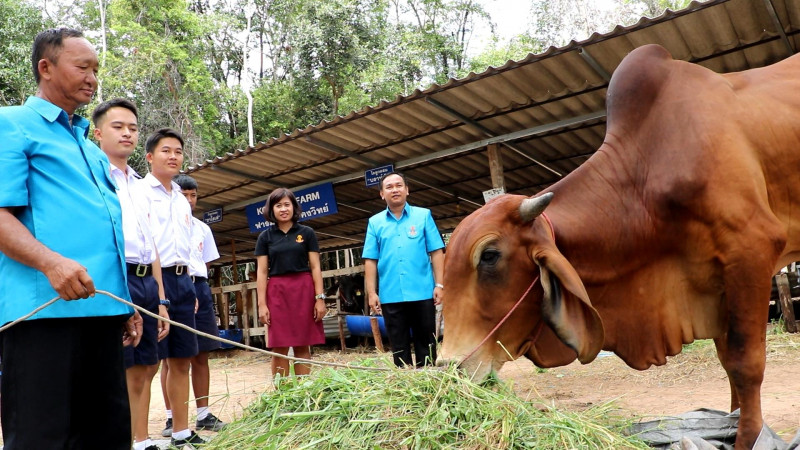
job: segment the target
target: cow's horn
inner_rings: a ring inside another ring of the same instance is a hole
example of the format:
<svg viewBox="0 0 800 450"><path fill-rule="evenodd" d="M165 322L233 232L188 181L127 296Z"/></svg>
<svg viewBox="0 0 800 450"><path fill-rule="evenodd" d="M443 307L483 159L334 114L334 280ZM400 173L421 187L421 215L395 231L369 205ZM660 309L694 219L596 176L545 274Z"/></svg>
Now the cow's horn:
<svg viewBox="0 0 800 450"><path fill-rule="evenodd" d="M550 203L554 195L551 191L547 193L537 197L524 199L521 204L519 209L520 215L524 223L530 222L540 215Z"/></svg>

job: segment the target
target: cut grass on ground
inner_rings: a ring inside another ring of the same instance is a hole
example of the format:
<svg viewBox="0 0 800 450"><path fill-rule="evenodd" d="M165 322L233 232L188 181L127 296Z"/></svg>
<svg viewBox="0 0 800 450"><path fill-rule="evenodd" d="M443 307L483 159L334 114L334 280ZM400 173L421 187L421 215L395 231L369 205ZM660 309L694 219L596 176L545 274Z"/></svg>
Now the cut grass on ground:
<svg viewBox="0 0 800 450"><path fill-rule="evenodd" d="M597 449L648 448L645 444L621 433L628 423L614 413L609 404L579 412L559 411L544 404L525 401L516 396L507 385L496 381L482 386L466 379L455 369L401 370L396 368L386 372L323 368L304 378L284 378L277 389L264 394L250 405L243 416L227 426L204 449L319 448L439 449L444 448L475 449L563 449L568 448ZM386 366L388 359L363 360L359 365Z"/></svg>

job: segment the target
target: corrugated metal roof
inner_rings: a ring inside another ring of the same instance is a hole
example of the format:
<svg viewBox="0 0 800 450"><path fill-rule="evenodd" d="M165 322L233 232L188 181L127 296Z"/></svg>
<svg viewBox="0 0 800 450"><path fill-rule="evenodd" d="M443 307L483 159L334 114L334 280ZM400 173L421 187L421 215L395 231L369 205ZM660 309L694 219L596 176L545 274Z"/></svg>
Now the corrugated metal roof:
<svg viewBox="0 0 800 450"><path fill-rule="evenodd" d="M421 91L293 132L187 169L201 186L198 212L223 207L223 221L211 225L225 263L235 249L238 260L251 259L257 235L250 233L243 207L264 198L276 186L293 189L333 181L339 213L306 222L316 230L323 250L361 245L368 217L386 207L375 188L364 187L364 170L391 163L409 177L410 203L430 208L441 231L449 231L483 202L482 192L492 188L485 144L500 141L507 192L532 195L576 169L601 145L605 132L605 98L609 77L627 54L636 47L654 43L664 46L675 58L699 64L717 72L733 72L772 64L796 52L800 25L800 0L714 0L702 3L693 2L685 9L639 20L635 25L623 27L535 55Z"/></svg>

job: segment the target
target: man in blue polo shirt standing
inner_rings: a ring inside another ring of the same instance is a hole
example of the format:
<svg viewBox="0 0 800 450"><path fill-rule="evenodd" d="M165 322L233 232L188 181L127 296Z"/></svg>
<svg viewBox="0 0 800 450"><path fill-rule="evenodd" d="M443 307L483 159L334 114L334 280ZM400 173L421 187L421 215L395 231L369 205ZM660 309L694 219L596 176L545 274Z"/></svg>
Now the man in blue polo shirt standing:
<svg viewBox="0 0 800 450"><path fill-rule="evenodd" d="M441 283L443 279L444 243L429 210L407 204L408 188L405 179L400 173L392 172L381 178L380 185L380 196L387 204L387 209L375 215L369 219L362 257L365 261L365 281L370 307L375 313L383 314L395 362L398 367L412 364L411 345L413 340L416 367L435 364L436 356L435 321L435 305L440 304L444 287Z"/></svg>
<svg viewBox="0 0 800 450"><path fill-rule="evenodd" d="M33 44L32 67L39 90L22 105L0 108L0 171L3 175L0 195L0 324L11 322L57 296L62 299L0 334L3 374L0 384L4 449L50 449L61 448L104 449L130 449L131 429L123 359L123 324L132 344L138 343L142 320L134 321L131 308L104 295L94 295L99 288L129 301L120 208L106 155L87 138L88 121L74 113L76 109L89 103L97 85L98 59L94 49L79 31L61 28L40 32Z"/></svg>

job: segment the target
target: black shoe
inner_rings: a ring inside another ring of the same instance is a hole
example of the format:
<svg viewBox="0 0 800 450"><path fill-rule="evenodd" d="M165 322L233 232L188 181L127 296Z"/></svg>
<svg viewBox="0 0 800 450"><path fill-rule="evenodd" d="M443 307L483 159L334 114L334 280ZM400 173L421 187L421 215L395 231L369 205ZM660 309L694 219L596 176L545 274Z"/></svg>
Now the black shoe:
<svg viewBox="0 0 800 450"><path fill-rule="evenodd" d="M206 417L202 420L196 420L196 430L220 431L226 424L220 420L215 416L211 413L208 413Z"/></svg>
<svg viewBox="0 0 800 450"><path fill-rule="evenodd" d="M201 445L206 444L206 441L203 439L193 431L192 431L189 437L185 439L181 439L177 440L174 438L171 439L171 446L179 448L183 448L188 445L188 448L194 449L196 445Z"/></svg>
<svg viewBox="0 0 800 450"><path fill-rule="evenodd" d="M156 445L151 445L147 447L143 450L160 450L158 446Z"/></svg>
<svg viewBox="0 0 800 450"><path fill-rule="evenodd" d="M164 429L161 433L162 437L171 437L173 429L173 423L172 418L168 418L166 421L166 425Z"/></svg>

